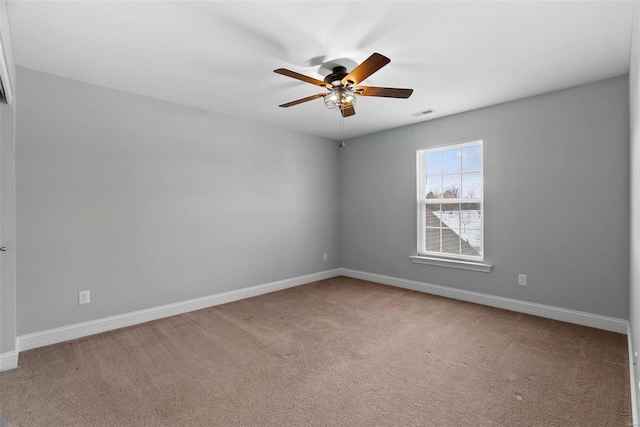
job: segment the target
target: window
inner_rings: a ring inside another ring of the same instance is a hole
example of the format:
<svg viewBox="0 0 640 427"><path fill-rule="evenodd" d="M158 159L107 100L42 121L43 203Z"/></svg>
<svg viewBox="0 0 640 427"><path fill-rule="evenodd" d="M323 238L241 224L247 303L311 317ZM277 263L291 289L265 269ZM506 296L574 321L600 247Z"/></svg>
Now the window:
<svg viewBox="0 0 640 427"><path fill-rule="evenodd" d="M483 140L417 151L418 211L418 255L422 255L476 261L484 261L483 234Z"/></svg>

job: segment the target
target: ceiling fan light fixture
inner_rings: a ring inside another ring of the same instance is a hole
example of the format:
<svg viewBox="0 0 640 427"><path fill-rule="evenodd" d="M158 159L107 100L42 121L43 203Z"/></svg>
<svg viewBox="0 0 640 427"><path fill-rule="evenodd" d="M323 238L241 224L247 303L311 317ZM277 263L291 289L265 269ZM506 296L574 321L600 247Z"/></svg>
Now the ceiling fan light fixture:
<svg viewBox="0 0 640 427"><path fill-rule="evenodd" d="M414 89L408 89L381 87L357 86L364 80L389 63L390 59L378 53L374 53L348 73L345 66L332 64L331 73L325 77L323 81L283 68L277 69L273 72L327 89L328 92L320 93L283 104L279 107L289 107L317 99L323 98L325 105L328 109L339 109L343 118L355 115L354 105L358 96L394 98L407 99L412 93Z"/></svg>
<svg viewBox="0 0 640 427"><path fill-rule="evenodd" d="M331 88L329 92L324 97L325 106L330 109L347 107L355 105L356 101L356 95L353 90L343 86L344 87L335 87Z"/></svg>

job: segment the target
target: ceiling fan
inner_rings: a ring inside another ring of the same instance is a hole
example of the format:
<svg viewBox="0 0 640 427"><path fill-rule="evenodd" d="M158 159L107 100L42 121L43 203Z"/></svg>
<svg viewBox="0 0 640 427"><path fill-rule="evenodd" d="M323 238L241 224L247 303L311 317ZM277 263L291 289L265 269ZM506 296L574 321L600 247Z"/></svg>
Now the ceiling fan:
<svg viewBox="0 0 640 427"><path fill-rule="evenodd" d="M407 99L412 93L414 89L388 88L380 87L358 86L365 79L389 63L390 59L378 53L374 53L349 73L344 66L333 67L332 73L325 77L322 81L282 68L274 70L274 72L318 86L326 88L328 92L314 95L280 105L280 107L289 107L320 98L324 98L325 106L329 108L339 108L343 117L348 117L355 114L354 106L357 96L369 96Z"/></svg>

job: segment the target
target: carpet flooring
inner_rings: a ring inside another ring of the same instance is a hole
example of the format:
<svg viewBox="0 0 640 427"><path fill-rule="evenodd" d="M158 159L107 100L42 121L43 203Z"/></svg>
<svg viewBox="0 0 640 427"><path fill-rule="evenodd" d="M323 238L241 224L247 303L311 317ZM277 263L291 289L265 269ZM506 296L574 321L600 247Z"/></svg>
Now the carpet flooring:
<svg viewBox="0 0 640 427"><path fill-rule="evenodd" d="M0 373L0 415L8 426L522 426L628 426L631 422L627 343L623 335L343 277L336 278L21 353L17 369Z"/></svg>

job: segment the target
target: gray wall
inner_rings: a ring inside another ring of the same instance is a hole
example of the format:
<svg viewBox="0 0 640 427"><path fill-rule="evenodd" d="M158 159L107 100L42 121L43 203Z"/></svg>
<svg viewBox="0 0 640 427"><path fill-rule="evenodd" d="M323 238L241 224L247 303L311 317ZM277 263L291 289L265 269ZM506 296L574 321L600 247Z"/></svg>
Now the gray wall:
<svg viewBox="0 0 640 427"><path fill-rule="evenodd" d="M0 354L15 351L16 325L16 277L15 264L16 260L15 239L15 138L14 125L16 94L15 66L13 55L10 29L5 0L0 0L0 34L14 97L14 104L10 105L0 102L0 245L10 248L0 258Z"/></svg>
<svg viewBox="0 0 640 427"><path fill-rule="evenodd" d="M629 167L628 82L625 76L351 140L340 151L333 141L196 110L19 68L17 116L18 335L24 334L342 266L360 270L622 318L628 318L629 269ZM495 266L490 274L411 264L408 255L416 253L415 150L429 146L479 137L485 140L485 260ZM77 306L77 292L88 288L92 293L92 304ZM517 273L528 274L528 287L517 287ZM321 261L324 252L329 253L329 262Z"/></svg>
<svg viewBox="0 0 640 427"><path fill-rule="evenodd" d="M333 141L111 90L19 67L16 146L18 264L18 335L279 280L339 267L337 226L338 148ZM78 290L91 290L91 305L77 305ZM323 262L323 253L329 253L329 262Z"/></svg>
<svg viewBox="0 0 640 427"><path fill-rule="evenodd" d="M0 257L0 353L12 352L15 348L16 330L16 274L15 265L16 261L15 234L15 149L14 126L14 107L4 103L0 103L0 196L1 200L0 211L0 245L8 247L7 251L2 253Z"/></svg>
<svg viewBox="0 0 640 427"><path fill-rule="evenodd" d="M340 153L340 242L342 267L626 319L628 315L629 275L629 192L629 116L627 75L599 82L422 123L351 140ZM410 263L409 255L416 253L416 149L466 140L484 138L485 201L485 260L494 266L490 274ZM528 274L528 286L517 286L517 273Z"/></svg>
<svg viewBox="0 0 640 427"><path fill-rule="evenodd" d="M631 61L629 75L630 121L631 136L630 140L631 148L631 182L630 186L631 212L630 227L631 231L630 254L630 316L631 340L636 353L640 345L640 7L636 4L634 8ZM638 384L637 375L634 384ZM640 397L640 389L637 389L638 395Z"/></svg>

